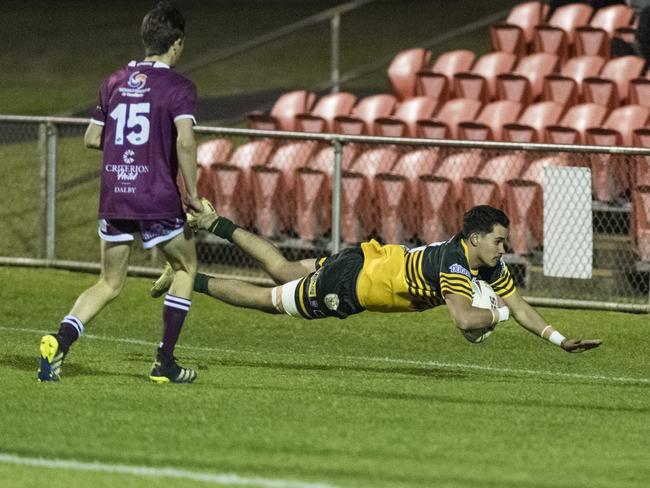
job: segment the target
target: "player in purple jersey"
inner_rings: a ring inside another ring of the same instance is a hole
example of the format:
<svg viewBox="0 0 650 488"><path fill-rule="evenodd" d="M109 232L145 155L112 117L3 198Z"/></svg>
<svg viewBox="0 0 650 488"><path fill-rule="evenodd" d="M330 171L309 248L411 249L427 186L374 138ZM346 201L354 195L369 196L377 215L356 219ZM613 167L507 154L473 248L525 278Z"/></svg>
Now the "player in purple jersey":
<svg viewBox="0 0 650 488"><path fill-rule="evenodd" d="M140 234L144 249L158 247L176 272L165 299L163 311L163 336L150 375L151 380L158 383L192 383L196 378L197 372L177 365L173 352L190 305L197 263L193 234L188 228L176 179L179 168L188 191L186 203L190 211L202 210L196 187L196 144L193 129L197 90L192 82L171 69L181 56L184 44L184 19L178 10L162 2L143 18L141 32L146 58L140 62L133 61L107 78L101 86L98 103L85 135L86 147L103 150L103 162L99 208L99 234L101 245L101 274L98 282L80 295L69 314L63 318L57 333L43 336L40 343L41 363L38 378L42 381L59 381L62 363L70 347L82 334L85 326L106 304L119 295L124 284L135 234Z"/></svg>

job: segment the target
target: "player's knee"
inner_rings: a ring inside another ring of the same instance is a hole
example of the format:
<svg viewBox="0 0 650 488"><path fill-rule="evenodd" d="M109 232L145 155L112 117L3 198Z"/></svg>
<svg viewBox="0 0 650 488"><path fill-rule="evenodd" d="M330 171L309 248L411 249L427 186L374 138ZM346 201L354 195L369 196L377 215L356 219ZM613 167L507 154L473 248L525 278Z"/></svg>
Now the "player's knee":
<svg viewBox="0 0 650 488"><path fill-rule="evenodd" d="M124 286L125 280L120 280L118 279L112 280L104 278L97 283L103 288L105 296L110 300L112 300L118 296L121 292Z"/></svg>

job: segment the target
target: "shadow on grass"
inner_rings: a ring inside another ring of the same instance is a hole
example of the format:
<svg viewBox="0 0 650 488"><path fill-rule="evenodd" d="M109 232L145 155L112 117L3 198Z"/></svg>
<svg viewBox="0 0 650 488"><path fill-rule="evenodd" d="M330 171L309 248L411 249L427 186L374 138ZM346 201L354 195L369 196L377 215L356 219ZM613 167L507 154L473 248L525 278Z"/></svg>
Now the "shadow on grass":
<svg viewBox="0 0 650 488"><path fill-rule="evenodd" d="M246 361L234 359L223 359L205 360L202 361L212 366L241 367L262 368L284 370L311 371L354 372L377 374L392 374L440 378L465 378L469 375L463 372L440 368L396 367L377 367L353 365L311 364L277 362L257 361Z"/></svg>
<svg viewBox="0 0 650 488"><path fill-rule="evenodd" d="M64 363L62 376L68 377L85 376L129 377L143 379L143 372L137 373L119 372L103 370L88 367L82 364L71 362ZM39 368L39 359L36 352L33 356L19 355L5 355L0 357L0 368L5 367L11 368L22 372L33 373L35 377Z"/></svg>

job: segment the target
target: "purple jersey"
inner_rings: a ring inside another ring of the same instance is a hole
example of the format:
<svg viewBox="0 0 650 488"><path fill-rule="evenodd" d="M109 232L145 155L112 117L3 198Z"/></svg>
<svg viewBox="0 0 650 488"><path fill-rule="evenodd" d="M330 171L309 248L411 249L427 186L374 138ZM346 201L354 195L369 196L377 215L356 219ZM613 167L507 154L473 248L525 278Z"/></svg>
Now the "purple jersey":
<svg viewBox="0 0 650 488"><path fill-rule="evenodd" d="M101 86L98 105L92 115L92 123L103 126L103 163L99 211L99 217L105 219L123 219L148 220L184 217L180 195L176 182L178 168L175 121L184 118L194 119L196 107L196 88L192 82L160 62L138 62L132 61L124 68L117 71L108 77Z"/></svg>

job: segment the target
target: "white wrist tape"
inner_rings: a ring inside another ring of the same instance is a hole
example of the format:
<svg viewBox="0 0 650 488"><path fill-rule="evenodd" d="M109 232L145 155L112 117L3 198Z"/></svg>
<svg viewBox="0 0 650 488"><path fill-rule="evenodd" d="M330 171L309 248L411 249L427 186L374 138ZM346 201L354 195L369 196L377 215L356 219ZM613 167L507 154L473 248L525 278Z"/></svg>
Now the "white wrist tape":
<svg viewBox="0 0 650 488"><path fill-rule="evenodd" d="M500 322L505 321L509 319L509 309L507 306L503 306L496 309L499 318L498 321Z"/></svg>
<svg viewBox="0 0 650 488"><path fill-rule="evenodd" d="M561 346L563 341L567 339L560 333L558 331L554 330L550 335L548 338L549 341L554 344L558 346Z"/></svg>

